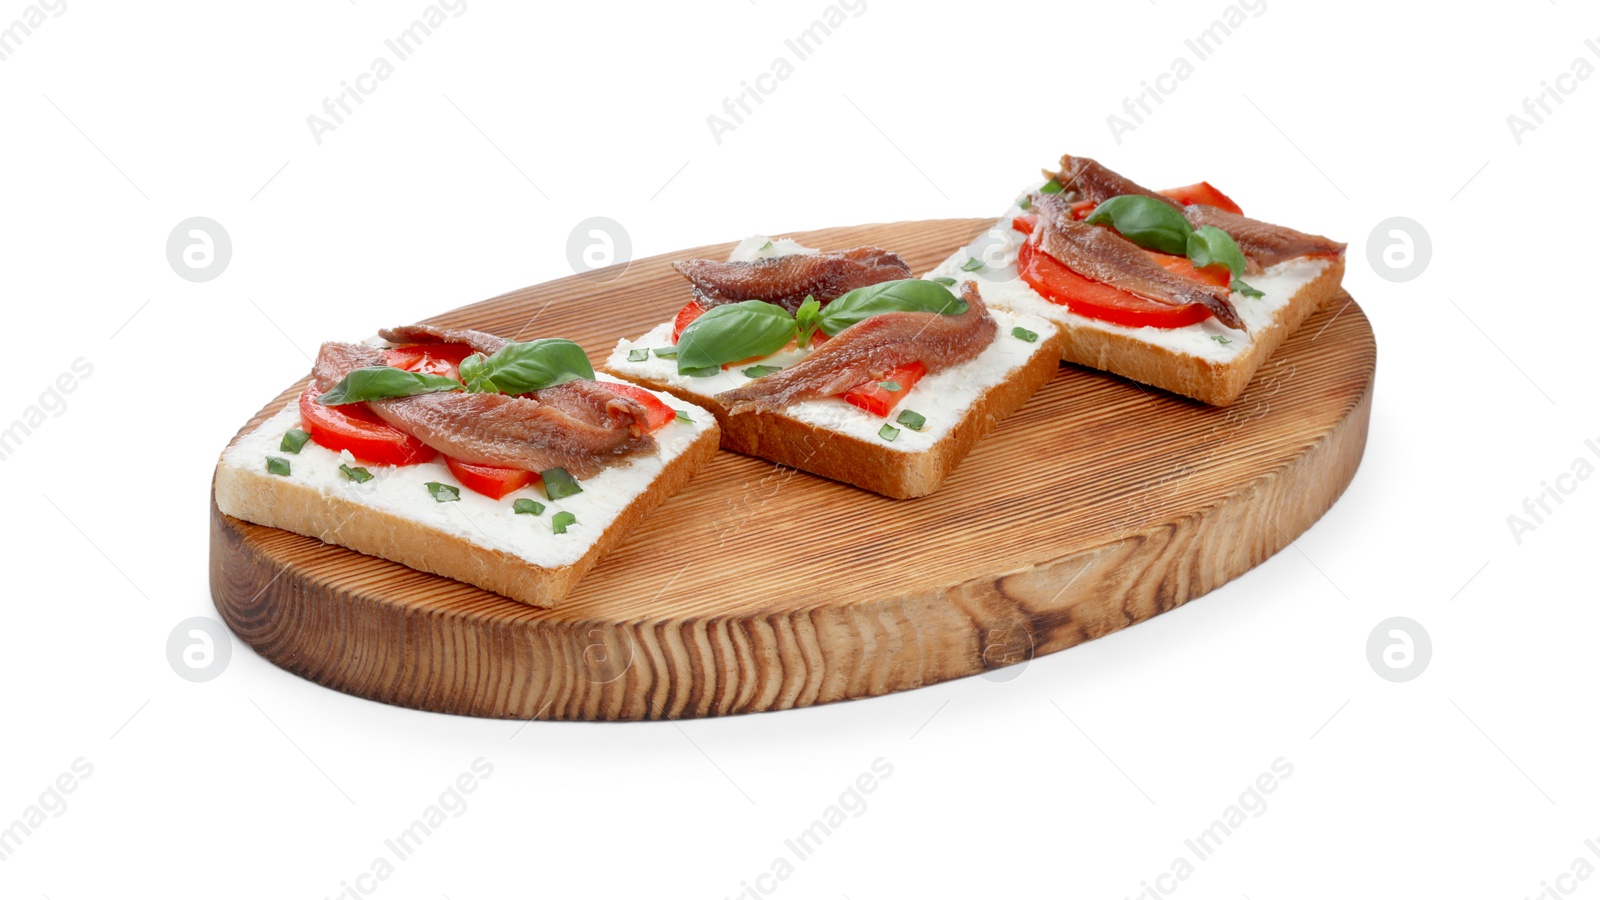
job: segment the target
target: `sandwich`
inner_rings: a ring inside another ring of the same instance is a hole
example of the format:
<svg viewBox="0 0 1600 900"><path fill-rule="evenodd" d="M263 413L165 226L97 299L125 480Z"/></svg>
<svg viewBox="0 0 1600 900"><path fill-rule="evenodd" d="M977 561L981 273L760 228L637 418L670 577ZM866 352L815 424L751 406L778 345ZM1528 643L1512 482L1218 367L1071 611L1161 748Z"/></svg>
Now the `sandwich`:
<svg viewBox="0 0 1600 900"><path fill-rule="evenodd" d="M1167 191L1152 191L1085 157L1065 156L1043 185L1021 193L992 228L953 254L929 275L944 278L977 278L992 308L1046 318L1060 327L1062 358L1220 407L1237 399L1263 362L1312 312L1341 289L1346 244L1247 217L1230 198L1206 182Z"/></svg>
<svg viewBox="0 0 1600 900"><path fill-rule="evenodd" d="M256 524L280 528L477 586L533 606L552 607L647 513L685 485L716 454L719 430L713 415L670 396L594 372L581 346L558 338L514 343L484 332L418 325L384 330L367 343L324 343L308 384L297 397L234 440L221 455L213 489L220 512Z"/></svg>
<svg viewBox="0 0 1600 900"><path fill-rule="evenodd" d="M1048 381L1058 368L1058 328L1038 315L992 309L973 280L918 280L898 254L872 246L822 252L789 240L754 236L737 245L727 261L698 259L674 264L689 282L688 300L676 316L634 340L621 339L603 367L607 372L709 409L720 423L723 447L901 499L925 496L938 488L974 444Z"/></svg>

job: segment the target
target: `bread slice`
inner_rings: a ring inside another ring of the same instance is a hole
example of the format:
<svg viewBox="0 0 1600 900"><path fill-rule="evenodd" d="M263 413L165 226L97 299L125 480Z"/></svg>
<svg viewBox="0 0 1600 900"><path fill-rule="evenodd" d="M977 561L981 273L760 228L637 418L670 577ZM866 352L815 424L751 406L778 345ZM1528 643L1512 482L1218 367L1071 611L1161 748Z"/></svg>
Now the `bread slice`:
<svg viewBox="0 0 1600 900"><path fill-rule="evenodd" d="M974 360L924 377L884 419L835 398L804 401L777 413L758 411L730 414L715 395L750 381L738 366L706 379L677 375L675 359L657 357L655 349L671 346L672 323L664 323L636 340L621 340L602 369L653 390L667 392L712 411L722 428L722 447L796 468L901 500L934 493L973 445L1053 377L1059 366L1059 329L1042 318L991 310L999 326L994 342ZM897 420L907 409L925 416L923 430L915 431ZM761 362L782 365L798 360L799 354L785 350ZM892 441L879 434L885 425L894 430Z"/></svg>
<svg viewBox="0 0 1600 900"><path fill-rule="evenodd" d="M1043 317L1062 327L1062 360L1106 371L1215 406L1227 406L1238 398L1264 361L1325 301L1341 292L1344 260L1302 256L1243 279L1266 296L1257 299L1235 292L1231 300L1248 327L1248 333L1227 328L1212 318L1181 328L1126 327L1082 316L1044 298L1017 277L1016 253L1026 236L1010 226L1014 216L1025 214L1018 201L990 228L938 266L929 276L976 278L989 306ZM974 273L969 271L974 260L984 265Z"/></svg>
<svg viewBox="0 0 1600 900"><path fill-rule="evenodd" d="M363 483L352 482L338 467L359 465L352 459L308 441L297 454L279 449L284 433L301 425L297 403L293 401L254 429L237 437L223 453L213 481L217 509L229 516L294 532L480 587L537 607L555 607L582 577L649 512L683 487L717 452L720 434L715 418L704 410L671 403L689 414L655 432L657 452L605 470L581 483L583 493L550 501L535 485L496 501L460 486L458 501L439 502L426 490L426 481L459 487L442 460L404 467L364 466L375 477ZM572 512L578 520L562 534L553 533L553 516L560 511ZM533 499L547 507L537 515L512 511L518 498ZM282 477L266 471L267 456L288 460L291 474Z"/></svg>

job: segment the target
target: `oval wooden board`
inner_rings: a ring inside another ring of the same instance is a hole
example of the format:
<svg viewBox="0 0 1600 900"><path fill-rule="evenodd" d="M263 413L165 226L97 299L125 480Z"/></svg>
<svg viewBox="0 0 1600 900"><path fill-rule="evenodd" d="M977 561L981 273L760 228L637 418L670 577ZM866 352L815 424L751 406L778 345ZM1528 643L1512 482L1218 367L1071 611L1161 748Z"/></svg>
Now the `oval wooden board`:
<svg viewBox="0 0 1600 900"><path fill-rule="evenodd" d="M1048 387L983 440L934 496L901 502L726 451L597 566L559 609L544 610L305 537L212 513L211 580L214 601L229 627L267 659L311 681L368 698L427 710L495 717L606 720L692 717L784 709L914 688L1015 663L1107 634L1211 591L1282 549L1333 505L1356 472L1366 439L1376 354L1372 329L1358 306L1343 295L1318 312L1267 362L1242 398L1229 409L1210 408L1096 372L1065 365ZM731 243L636 261L611 281L570 277L456 310L431 321L519 337L569 336L602 361L619 336L635 336L673 315L686 299L686 285L667 262L692 256L725 257ZM829 229L794 235L807 245L829 248L875 243L897 250L921 273L989 224L989 220L945 220Z"/></svg>

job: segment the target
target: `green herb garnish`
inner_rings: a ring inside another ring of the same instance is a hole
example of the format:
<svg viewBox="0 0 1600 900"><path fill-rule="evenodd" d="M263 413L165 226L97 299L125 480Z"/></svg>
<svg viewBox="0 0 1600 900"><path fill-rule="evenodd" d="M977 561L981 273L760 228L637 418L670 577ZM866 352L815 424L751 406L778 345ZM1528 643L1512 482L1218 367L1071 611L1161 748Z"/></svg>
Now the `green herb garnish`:
<svg viewBox="0 0 1600 900"><path fill-rule="evenodd" d="M1031 208L1031 197L1025 196L1019 201L1019 208L1023 210L1027 210Z"/></svg>
<svg viewBox="0 0 1600 900"><path fill-rule="evenodd" d="M352 467L347 464L341 463L339 467L340 471L351 481L357 483L364 483L374 478L370 471L363 467Z"/></svg>
<svg viewBox="0 0 1600 900"><path fill-rule="evenodd" d="M898 392L902 390L902 386L900 383L893 381L884 381L877 384L882 389L888 392Z"/></svg>
<svg viewBox="0 0 1600 900"><path fill-rule="evenodd" d="M885 424L878 430L878 436L887 442L893 442L899 434L900 430L892 425Z"/></svg>
<svg viewBox="0 0 1600 900"><path fill-rule="evenodd" d="M763 252L772 248L774 243L770 240L767 240L759 249L759 251Z"/></svg>
<svg viewBox="0 0 1600 900"><path fill-rule="evenodd" d="M1168 202L1144 195L1122 195L1102 201L1084 220L1090 224L1107 224L1124 237L1141 247L1175 255L1185 255L1193 229L1182 213Z"/></svg>
<svg viewBox="0 0 1600 900"><path fill-rule="evenodd" d="M1230 286L1230 290L1248 297L1255 298L1259 298L1264 297L1264 292L1254 288L1241 280L1234 279Z"/></svg>
<svg viewBox="0 0 1600 900"><path fill-rule="evenodd" d="M675 420L685 423L692 423L694 421L686 410L678 409L674 408L675 416Z"/></svg>
<svg viewBox="0 0 1600 900"><path fill-rule="evenodd" d="M1231 344L1231 340L1227 337L1222 335L1211 335L1212 339L1223 345Z"/></svg>
<svg viewBox="0 0 1600 900"><path fill-rule="evenodd" d="M514 501L513 508L515 514L522 514L541 515L545 509L545 505L528 498L521 498Z"/></svg>
<svg viewBox="0 0 1600 900"><path fill-rule="evenodd" d="M648 360L650 353L648 349L630 349L627 358L629 362L642 362Z"/></svg>
<svg viewBox="0 0 1600 900"><path fill-rule="evenodd" d="M554 501L583 492L582 488L576 480L563 467L554 467L540 472L543 489L547 499Z"/></svg>
<svg viewBox="0 0 1600 900"><path fill-rule="evenodd" d="M947 315L958 315L968 310L967 302L951 294L945 287L926 280L906 279L879 283L851 291L833 300L820 310L820 329L830 336L836 335L846 328L874 315L895 311L932 312Z"/></svg>
<svg viewBox="0 0 1600 900"><path fill-rule="evenodd" d="M266 456L266 470L271 474L279 476L289 476L291 472L290 462L284 458L272 456Z"/></svg>
<svg viewBox="0 0 1600 900"><path fill-rule="evenodd" d="M1026 329L1020 326L1016 326L1012 330L1011 334L1015 337L1027 342L1035 342L1039 336L1036 332Z"/></svg>
<svg viewBox="0 0 1600 900"><path fill-rule="evenodd" d="M667 359L676 359L678 354L678 350L676 346L663 347L655 348L653 352L658 358Z"/></svg>
<svg viewBox="0 0 1600 900"><path fill-rule="evenodd" d="M435 501L440 503L454 501L458 501L461 497L457 487L436 482L427 482L425 486Z"/></svg>
<svg viewBox="0 0 1600 900"><path fill-rule="evenodd" d="M1202 225L1187 237L1186 253L1193 266L1198 269L1213 265L1225 265L1235 278L1244 272L1246 264L1244 255L1232 237L1220 229L1209 225Z"/></svg>
<svg viewBox="0 0 1600 900"><path fill-rule="evenodd" d="M947 287L953 286L957 283L956 279L946 276L940 276L928 280Z"/></svg>
<svg viewBox="0 0 1600 900"><path fill-rule="evenodd" d="M750 358L770 356L796 337L796 321L783 307L760 300L748 300L713 307L684 328L678 342L677 368L680 374L698 375L693 370L715 370L723 364Z"/></svg>
<svg viewBox="0 0 1600 900"><path fill-rule="evenodd" d="M586 354L577 343L563 339L540 339L532 341L508 344L492 354L475 353L462 361L459 368L463 382L469 391L483 393L523 394L581 379L593 380L594 372Z"/></svg>
<svg viewBox="0 0 1600 900"><path fill-rule="evenodd" d="M407 371L389 366L373 366L353 370L332 388L316 397L316 402L329 407L378 399L412 396L430 393L462 390L463 384L449 377Z"/></svg>
<svg viewBox="0 0 1600 900"><path fill-rule="evenodd" d="M960 266L961 270L967 272L975 272L983 268L985 264L980 259L969 257L969 259Z"/></svg>
<svg viewBox="0 0 1600 900"><path fill-rule="evenodd" d="M782 371L782 367L766 365L754 365L741 370L746 377L753 379L759 378Z"/></svg>
<svg viewBox="0 0 1600 900"><path fill-rule="evenodd" d="M714 365L702 367L684 367L680 365L678 370L679 374L691 377L709 377L719 374L723 371L720 365Z"/></svg>
<svg viewBox="0 0 1600 900"><path fill-rule="evenodd" d="M554 534L565 534L568 526L576 524L577 520L575 515L569 511L560 511L555 513L552 519L552 529Z"/></svg>
<svg viewBox="0 0 1600 900"><path fill-rule="evenodd" d="M304 430L296 428L288 431L284 436L280 444L280 451L298 454L310 438L310 434Z"/></svg>
<svg viewBox="0 0 1600 900"><path fill-rule="evenodd" d="M795 339L797 346L803 349L808 347L816 331L821 325L822 316L821 311L821 303L809 294L795 312L796 334Z"/></svg>
<svg viewBox="0 0 1600 900"><path fill-rule="evenodd" d="M1039 188L1039 193L1050 194L1060 193L1063 189L1062 185L1052 179Z"/></svg>
<svg viewBox="0 0 1600 900"><path fill-rule="evenodd" d="M896 422L914 431L921 431L926 422L925 417L917 412L908 409L902 411L897 417Z"/></svg>

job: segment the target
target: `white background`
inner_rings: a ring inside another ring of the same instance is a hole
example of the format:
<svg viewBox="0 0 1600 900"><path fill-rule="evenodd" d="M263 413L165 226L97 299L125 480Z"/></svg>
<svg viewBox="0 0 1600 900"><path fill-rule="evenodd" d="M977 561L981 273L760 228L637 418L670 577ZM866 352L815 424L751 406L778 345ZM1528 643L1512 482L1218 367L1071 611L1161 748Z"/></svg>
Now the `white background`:
<svg viewBox="0 0 1600 900"><path fill-rule="evenodd" d="M494 773L376 895L464 900L506 896L735 897L877 758L893 768L866 805L786 880L759 882L782 897L1135 896L1277 758L1294 767L1261 812L1174 889L1181 897L1536 897L1599 837L1594 640L1600 479L1561 481L1575 490L1535 529L1514 537L1506 519L1600 444L1594 389L1597 77L1585 81L1518 143L1505 119L1600 40L1600 16L1576 3L1267 3L1119 144L1105 121L1226 8L1223 2L937 4L868 0L719 144L705 121L823 11L825 3L494 4L471 0L319 145L305 122L424 8L424 3L134 4L71 0L0 63L0 289L10 326L0 423L21 415L78 357L94 370L4 463L7 592L0 635L0 827L81 757L94 770L0 867L0 895L60 899L128 895L139 884L164 897L333 897L479 757ZM282 672L239 643L220 679L194 685L169 668L165 640L179 620L208 614L206 494L216 455L241 422L306 369L315 347L567 274L567 234L590 215L617 219L638 257L746 235L852 223L992 214L1064 151L1096 157L1153 187L1212 180L1255 215L1350 241L1348 286L1374 322L1381 356L1367 460L1340 504L1289 549L1213 595L1111 637L1033 662L1009 682L973 678L870 701L722 720L628 725L488 722L391 708L329 691ZM215 218L232 236L231 265L207 284L179 279L164 255L168 232L191 215ZM1367 635L1389 616L1410 616L1432 635L1432 661L1416 681L1389 683L1368 664ZM1380 278L1365 249L1377 222L1411 217L1432 236L1431 263L1407 284ZM1559 884L1600 899L1600 877ZM0 27L27 7L7 0Z"/></svg>

